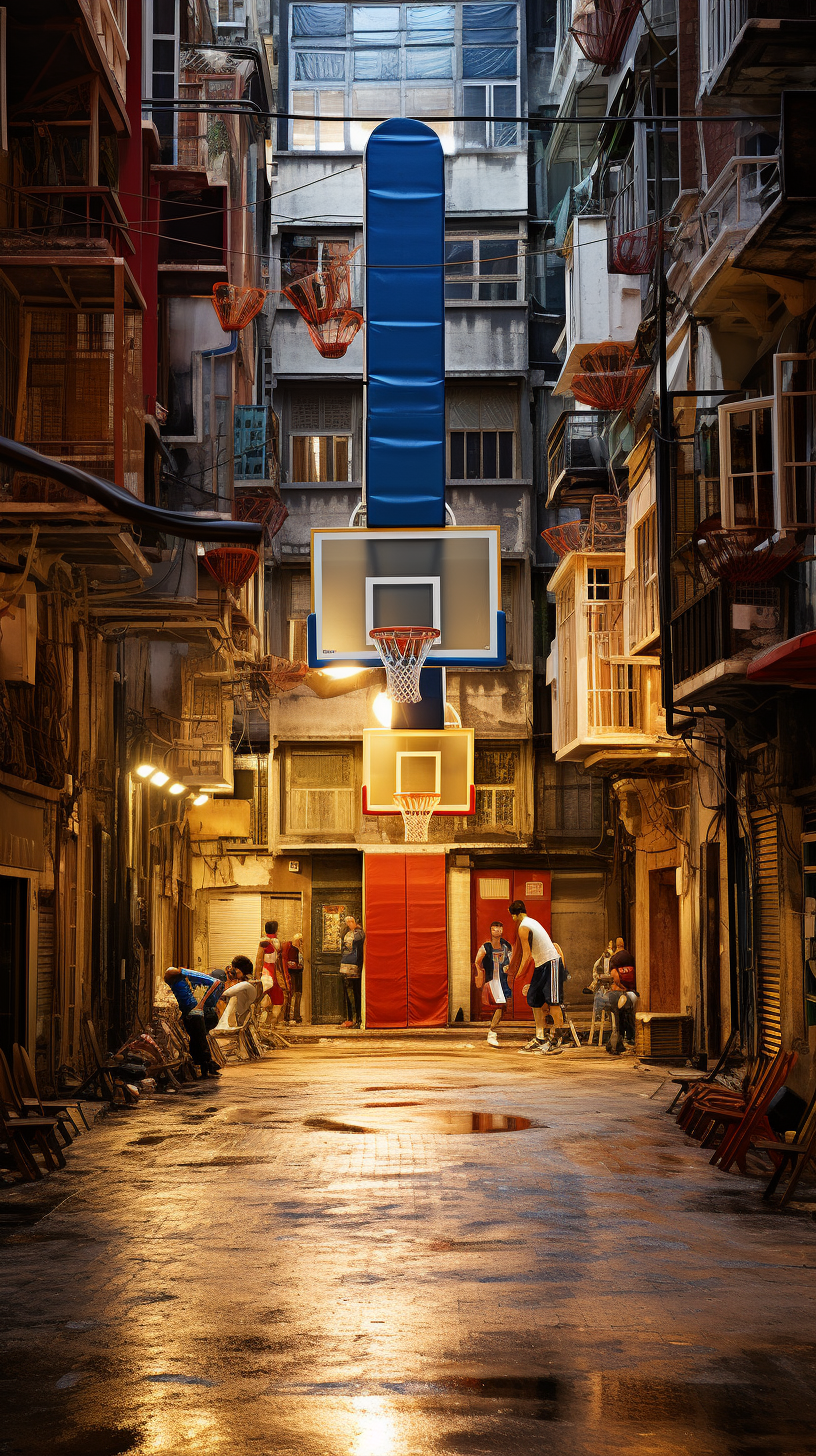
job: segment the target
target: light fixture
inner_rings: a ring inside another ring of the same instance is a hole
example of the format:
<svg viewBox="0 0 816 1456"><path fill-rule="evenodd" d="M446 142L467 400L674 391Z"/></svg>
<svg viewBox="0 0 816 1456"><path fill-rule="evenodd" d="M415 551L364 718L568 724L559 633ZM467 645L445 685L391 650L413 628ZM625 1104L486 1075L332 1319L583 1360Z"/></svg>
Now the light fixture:
<svg viewBox="0 0 816 1456"><path fill-rule="evenodd" d="M186 785L180 782L176 782L169 784L168 793L177 796L185 792Z"/></svg>
<svg viewBox="0 0 816 1456"><path fill-rule="evenodd" d="M199 793L193 800L194 806L199 807L208 801L208 795L204 793Z"/></svg>
<svg viewBox="0 0 816 1456"><path fill-rule="evenodd" d="M160 769L153 772L150 778L150 783L158 787L164 786L168 781L170 776L162 770Z"/></svg>
<svg viewBox="0 0 816 1456"><path fill-rule="evenodd" d="M378 722L385 728L390 729L392 725L393 707L392 701L385 692L380 692L375 699L373 705L373 712Z"/></svg>
<svg viewBox="0 0 816 1456"><path fill-rule="evenodd" d="M146 779L154 773L154 765L149 762L142 762L135 769L136 775L143 779Z"/></svg>
<svg viewBox="0 0 816 1456"><path fill-rule="evenodd" d="M346 665L339 665L321 669L320 671L324 676L338 680L356 675L361 671L359 664L348 664Z"/></svg>

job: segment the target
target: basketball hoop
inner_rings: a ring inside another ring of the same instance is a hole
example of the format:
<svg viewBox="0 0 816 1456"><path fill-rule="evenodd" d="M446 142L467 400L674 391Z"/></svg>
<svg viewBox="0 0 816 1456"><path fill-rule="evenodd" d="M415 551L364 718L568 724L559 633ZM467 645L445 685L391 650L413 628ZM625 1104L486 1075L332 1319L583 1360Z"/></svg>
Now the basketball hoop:
<svg viewBox="0 0 816 1456"><path fill-rule="evenodd" d="M373 627L368 634L378 650L386 672L387 695L394 702L418 703L422 700L419 688L420 673L428 652L440 633L437 628L423 626Z"/></svg>
<svg viewBox="0 0 816 1456"><path fill-rule="evenodd" d="M426 843L428 839L430 821L442 795L434 793L395 793L393 797L402 815L405 827L405 843Z"/></svg>

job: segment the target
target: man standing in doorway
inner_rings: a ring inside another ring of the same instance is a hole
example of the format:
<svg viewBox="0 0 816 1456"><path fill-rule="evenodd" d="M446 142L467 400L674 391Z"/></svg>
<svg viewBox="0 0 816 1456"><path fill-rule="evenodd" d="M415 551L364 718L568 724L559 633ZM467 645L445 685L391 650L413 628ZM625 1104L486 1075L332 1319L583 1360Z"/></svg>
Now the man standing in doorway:
<svg viewBox="0 0 816 1456"><path fill-rule="evenodd" d="M342 1024L344 1028L359 1028L361 1024L361 979L365 933L352 914L345 917L346 931L343 938L341 954L340 971L343 977L349 1018Z"/></svg>
<svg viewBox="0 0 816 1456"><path fill-rule="evenodd" d="M507 973L512 954L512 946L503 936L503 923L495 920L491 925L491 939L480 947L475 960L477 989L487 984L491 1000L495 1008L487 1037L488 1045L495 1048L499 1046L497 1031L505 1006L511 1000L511 988Z"/></svg>
<svg viewBox="0 0 816 1456"><path fill-rule="evenodd" d="M564 966L558 951L544 927L527 914L524 901L516 900L510 904L509 911L516 925L522 952L518 975L535 1019L535 1035L523 1049L523 1053L557 1054L563 1049L546 1030L546 1015L551 1013L555 1030L564 1026L561 1004L563 994Z"/></svg>
<svg viewBox="0 0 816 1456"><path fill-rule="evenodd" d="M302 951L302 935L297 933L283 945L281 955L282 964L290 985L290 999L287 1016L287 1007L284 1005L284 1014L287 1025L301 1024L301 1004L304 963Z"/></svg>

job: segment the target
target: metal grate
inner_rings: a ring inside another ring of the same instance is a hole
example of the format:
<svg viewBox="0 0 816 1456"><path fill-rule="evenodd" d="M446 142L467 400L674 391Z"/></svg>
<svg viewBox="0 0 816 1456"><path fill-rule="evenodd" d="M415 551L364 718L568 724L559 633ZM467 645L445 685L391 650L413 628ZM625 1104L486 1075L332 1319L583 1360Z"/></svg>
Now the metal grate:
<svg viewBox="0 0 816 1456"><path fill-rule="evenodd" d="M751 814L754 851L755 881L755 900L754 911L756 923L758 1019L760 1052L775 1053L782 1046L781 1011L781 950L779 862L779 829L777 815L771 811Z"/></svg>

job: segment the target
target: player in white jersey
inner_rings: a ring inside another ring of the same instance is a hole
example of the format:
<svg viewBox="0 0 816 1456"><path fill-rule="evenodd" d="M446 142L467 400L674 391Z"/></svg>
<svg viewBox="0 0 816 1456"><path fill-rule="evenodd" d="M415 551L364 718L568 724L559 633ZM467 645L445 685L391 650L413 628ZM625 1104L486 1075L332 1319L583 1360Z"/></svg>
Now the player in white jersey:
<svg viewBox="0 0 816 1456"><path fill-rule="evenodd" d="M564 1023L561 1007L566 970L558 950L544 927L527 914L524 901L516 900L510 904L509 911L516 925L522 950L522 957L518 975L535 1020L535 1035L523 1049L523 1053L557 1054L562 1050L559 1037L557 1045L553 1034L546 1031L546 1018L548 1013L552 1015L555 1030L562 1028Z"/></svg>

